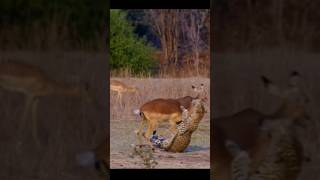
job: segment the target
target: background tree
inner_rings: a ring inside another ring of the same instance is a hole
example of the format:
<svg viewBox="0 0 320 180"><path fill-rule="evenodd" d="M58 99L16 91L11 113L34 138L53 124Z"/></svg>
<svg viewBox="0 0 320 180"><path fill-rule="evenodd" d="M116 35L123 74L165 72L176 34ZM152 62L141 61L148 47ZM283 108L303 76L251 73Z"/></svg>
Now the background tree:
<svg viewBox="0 0 320 180"><path fill-rule="evenodd" d="M110 64L111 68L115 70L130 69L134 73L151 73L154 68L155 68L156 64L152 56L154 49L149 43L148 45L144 38L139 38L134 32L134 27L128 22L126 18L127 14L125 11L119 10L111 10L110 15Z"/></svg>
<svg viewBox="0 0 320 180"><path fill-rule="evenodd" d="M182 26L183 31L185 31L188 38L187 39L189 42L191 49L190 47L190 52L192 52L192 57L194 60L194 65L196 69L197 75L199 75L200 54L201 49L206 49L202 46L206 43L202 40L201 33L202 35L202 31L206 26L205 20L206 22L208 15L209 17L209 11L207 10L185 10L182 17L183 21Z"/></svg>
<svg viewBox="0 0 320 180"><path fill-rule="evenodd" d="M179 31L180 29L178 25L179 21L179 19L178 14L179 10L165 10L167 9L156 10L152 9L154 10L147 10L148 17L147 21L151 26L153 30L158 36L160 40L161 44L161 48L163 52L164 58L164 59L167 63L168 64L175 64L175 66L178 62L178 45Z"/></svg>

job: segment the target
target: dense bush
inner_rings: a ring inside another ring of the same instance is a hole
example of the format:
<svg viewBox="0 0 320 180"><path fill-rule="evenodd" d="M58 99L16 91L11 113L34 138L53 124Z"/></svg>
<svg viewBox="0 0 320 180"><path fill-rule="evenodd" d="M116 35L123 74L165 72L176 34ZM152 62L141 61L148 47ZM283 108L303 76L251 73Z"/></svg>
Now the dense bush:
<svg viewBox="0 0 320 180"><path fill-rule="evenodd" d="M156 64L152 56L154 49L150 44L148 44L145 38L139 38L134 32L134 27L127 21L126 16L126 12L119 10L111 10L110 15L110 65L112 70L130 69L134 74L141 73L151 73L152 69L156 66Z"/></svg>

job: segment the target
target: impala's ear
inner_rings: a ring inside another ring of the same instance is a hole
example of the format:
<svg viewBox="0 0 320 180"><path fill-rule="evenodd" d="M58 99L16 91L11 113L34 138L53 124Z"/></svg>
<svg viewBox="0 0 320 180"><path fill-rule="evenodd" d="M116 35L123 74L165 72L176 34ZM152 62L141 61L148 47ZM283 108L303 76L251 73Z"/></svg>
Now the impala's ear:
<svg viewBox="0 0 320 180"><path fill-rule="evenodd" d="M293 71L293 73L292 71L290 75L289 86L295 87L296 85L297 87L300 82L301 80L300 74L296 71Z"/></svg>
<svg viewBox="0 0 320 180"><path fill-rule="evenodd" d="M266 77L265 76L261 76L261 79L263 83L265 90L266 88L268 92L273 95L280 97L284 97L285 95L283 91L270 80Z"/></svg>
<svg viewBox="0 0 320 180"><path fill-rule="evenodd" d="M296 71L292 71L291 76L300 76L299 72Z"/></svg>
<svg viewBox="0 0 320 180"><path fill-rule="evenodd" d="M269 79L264 76L261 76L261 79L265 87L266 87L270 86L268 85L272 83Z"/></svg>
<svg viewBox="0 0 320 180"><path fill-rule="evenodd" d="M304 156L305 163L306 162L311 162L313 160L308 156Z"/></svg>

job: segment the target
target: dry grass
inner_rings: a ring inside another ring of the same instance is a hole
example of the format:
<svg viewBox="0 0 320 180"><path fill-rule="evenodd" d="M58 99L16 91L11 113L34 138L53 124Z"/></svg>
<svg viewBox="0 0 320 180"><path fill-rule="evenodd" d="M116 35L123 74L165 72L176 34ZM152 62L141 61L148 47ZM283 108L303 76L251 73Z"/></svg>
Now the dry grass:
<svg viewBox="0 0 320 180"><path fill-rule="evenodd" d="M140 74L136 74L132 73L130 69L115 70L111 70L110 75L112 77L119 77L123 78L130 77L138 77L145 78L146 76L160 78L186 78L199 77L209 78L210 76L210 66L208 65L201 64L199 67L199 74L197 74L196 67L192 65L184 64L183 67L174 65L168 66L163 65L159 67L159 69L156 73L151 75L152 74L147 75L142 73Z"/></svg>
<svg viewBox="0 0 320 180"><path fill-rule="evenodd" d="M73 180L100 179L93 169L83 169L76 164L75 158L77 153L91 149L98 145L106 136L107 124L106 115L106 111L94 109L91 105L86 103L80 99L70 99L63 97L45 97L40 99L37 117L39 124L39 137L42 147L38 148L35 145L31 136L31 116L27 118L28 123L21 132L17 132L17 127L21 122L21 117L25 102L24 98L21 94L7 91L0 89L0 137L1 141L0 152L0 179L30 179L35 180L48 179L46 180L66 179ZM59 81L74 83L80 83L89 82L96 90L97 95L101 101L106 98L106 94L101 87L105 82L105 68L101 67L107 65L100 62L106 62L103 54L71 52L40 53L38 52L1 52L0 62L12 60L25 62L36 65L48 73L48 76ZM107 107L107 102L101 102L106 109Z"/></svg>
<svg viewBox="0 0 320 180"><path fill-rule="evenodd" d="M202 82L206 88L206 93L210 99L210 82L208 78L199 78L193 77L195 78L110 78L115 79L125 83L125 84L139 88L139 92L135 94L130 92L124 93L123 98L124 106L121 106L120 103L116 102L116 93L111 91L110 96L110 121L119 120L133 120L137 118L133 115L133 110L138 109L144 103L153 99L160 98L176 98L186 96L197 96L192 90L191 86L194 85L199 86ZM208 98L205 108L209 110L210 101ZM208 119L208 116L204 117Z"/></svg>
<svg viewBox="0 0 320 180"><path fill-rule="evenodd" d="M134 132L140 124L141 120L133 114L133 110L138 108L146 102L156 98L176 98L189 95L194 97L195 95L191 87L193 85L199 86L202 82L205 85L208 99L208 101L205 105L205 107L208 112L205 116L200 124L199 129L193 134L190 146L192 152L187 153L183 153L175 158L168 159L164 158L168 155L160 154L156 155L159 165L155 168L209 168L210 128L210 95L209 93L210 83L208 78L195 77L191 78L113 78L121 81L129 85L139 87L139 94L126 93L123 98L124 106L120 106L120 104L116 102L116 97L115 93L111 92L110 99L110 118L111 122L110 127L111 133L110 131L111 168L144 168L134 163L128 158L128 155L131 150L130 144L136 143L136 136ZM168 125L165 123L159 126L158 133L167 133ZM197 162L197 158L199 161L199 155L202 160Z"/></svg>
<svg viewBox="0 0 320 180"><path fill-rule="evenodd" d="M215 100L212 105L214 110L214 117L218 117L231 114L239 111L247 107L253 107L265 113L270 113L275 111L279 106L280 100L267 93L263 88L260 78L261 75L265 75L281 86L286 86L288 83L289 73L293 70L299 71L305 82L307 93L311 100L307 109L312 119L307 130L301 134L300 138L304 145L306 155L311 157L312 161L304 164L300 179L320 179L320 174L318 170L320 167L320 158L319 154L320 146L320 122L319 120L320 116L318 108L320 105L320 88L319 84L320 74L318 73L320 65L320 54L314 54L305 52L289 51L268 50L249 53L239 53L217 54L213 55L215 60L213 65L214 69L212 76L214 84L214 89L213 89Z"/></svg>

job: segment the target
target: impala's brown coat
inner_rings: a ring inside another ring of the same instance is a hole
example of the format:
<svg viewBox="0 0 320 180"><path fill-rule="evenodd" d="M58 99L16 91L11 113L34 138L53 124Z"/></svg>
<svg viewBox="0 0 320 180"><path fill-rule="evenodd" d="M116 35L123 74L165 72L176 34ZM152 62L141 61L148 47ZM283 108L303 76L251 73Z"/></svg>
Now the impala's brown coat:
<svg viewBox="0 0 320 180"><path fill-rule="evenodd" d="M176 99L180 104L180 105L189 110L190 110L192 100L196 99L197 97L195 98L190 96L186 96L181 98Z"/></svg>
<svg viewBox="0 0 320 180"><path fill-rule="evenodd" d="M141 106L140 111L142 118L142 122L138 131L139 136L143 128L146 123L148 124L148 128L145 135L144 135L147 139L151 136L152 132L156 129L159 122L169 121L171 128L172 131L176 131L176 123L181 121L181 114L182 112L180 108L180 104L177 100L171 99L157 99L150 101Z"/></svg>
<svg viewBox="0 0 320 180"><path fill-rule="evenodd" d="M185 108L190 109L191 104L193 100L198 98L199 96L199 88L192 86L192 89L198 93L197 97L194 98L190 96L186 96L181 98L173 99L155 99L148 102L142 105L139 110L140 116L142 117L142 121L140 126L137 132L138 136L140 136L145 124L149 124L146 132L144 136L150 144L149 139L153 131L157 129L158 123L162 122L167 121L170 123L171 127L171 131L175 133L176 131L176 123L180 122L181 120L181 116L182 112L180 106L184 106ZM201 84L201 88L200 89L204 90L203 84Z"/></svg>
<svg viewBox="0 0 320 180"><path fill-rule="evenodd" d="M155 99L148 102L142 105L139 110L139 113L142 118L142 121L140 126L137 132L138 136L140 136L145 124L148 124L148 128L144 136L147 140L149 143L149 138L154 130L156 130L158 123L167 121L170 123L170 127L171 131L175 133L176 131L176 123L180 122L181 120L181 116L182 110L181 112L180 106L184 106L185 108L190 109L191 104L192 100L197 99L199 96L199 88L192 86L192 89L198 93L197 97L194 98L190 96L186 96L181 98L173 99ZM203 90L204 89L203 84L201 84L201 89Z"/></svg>

